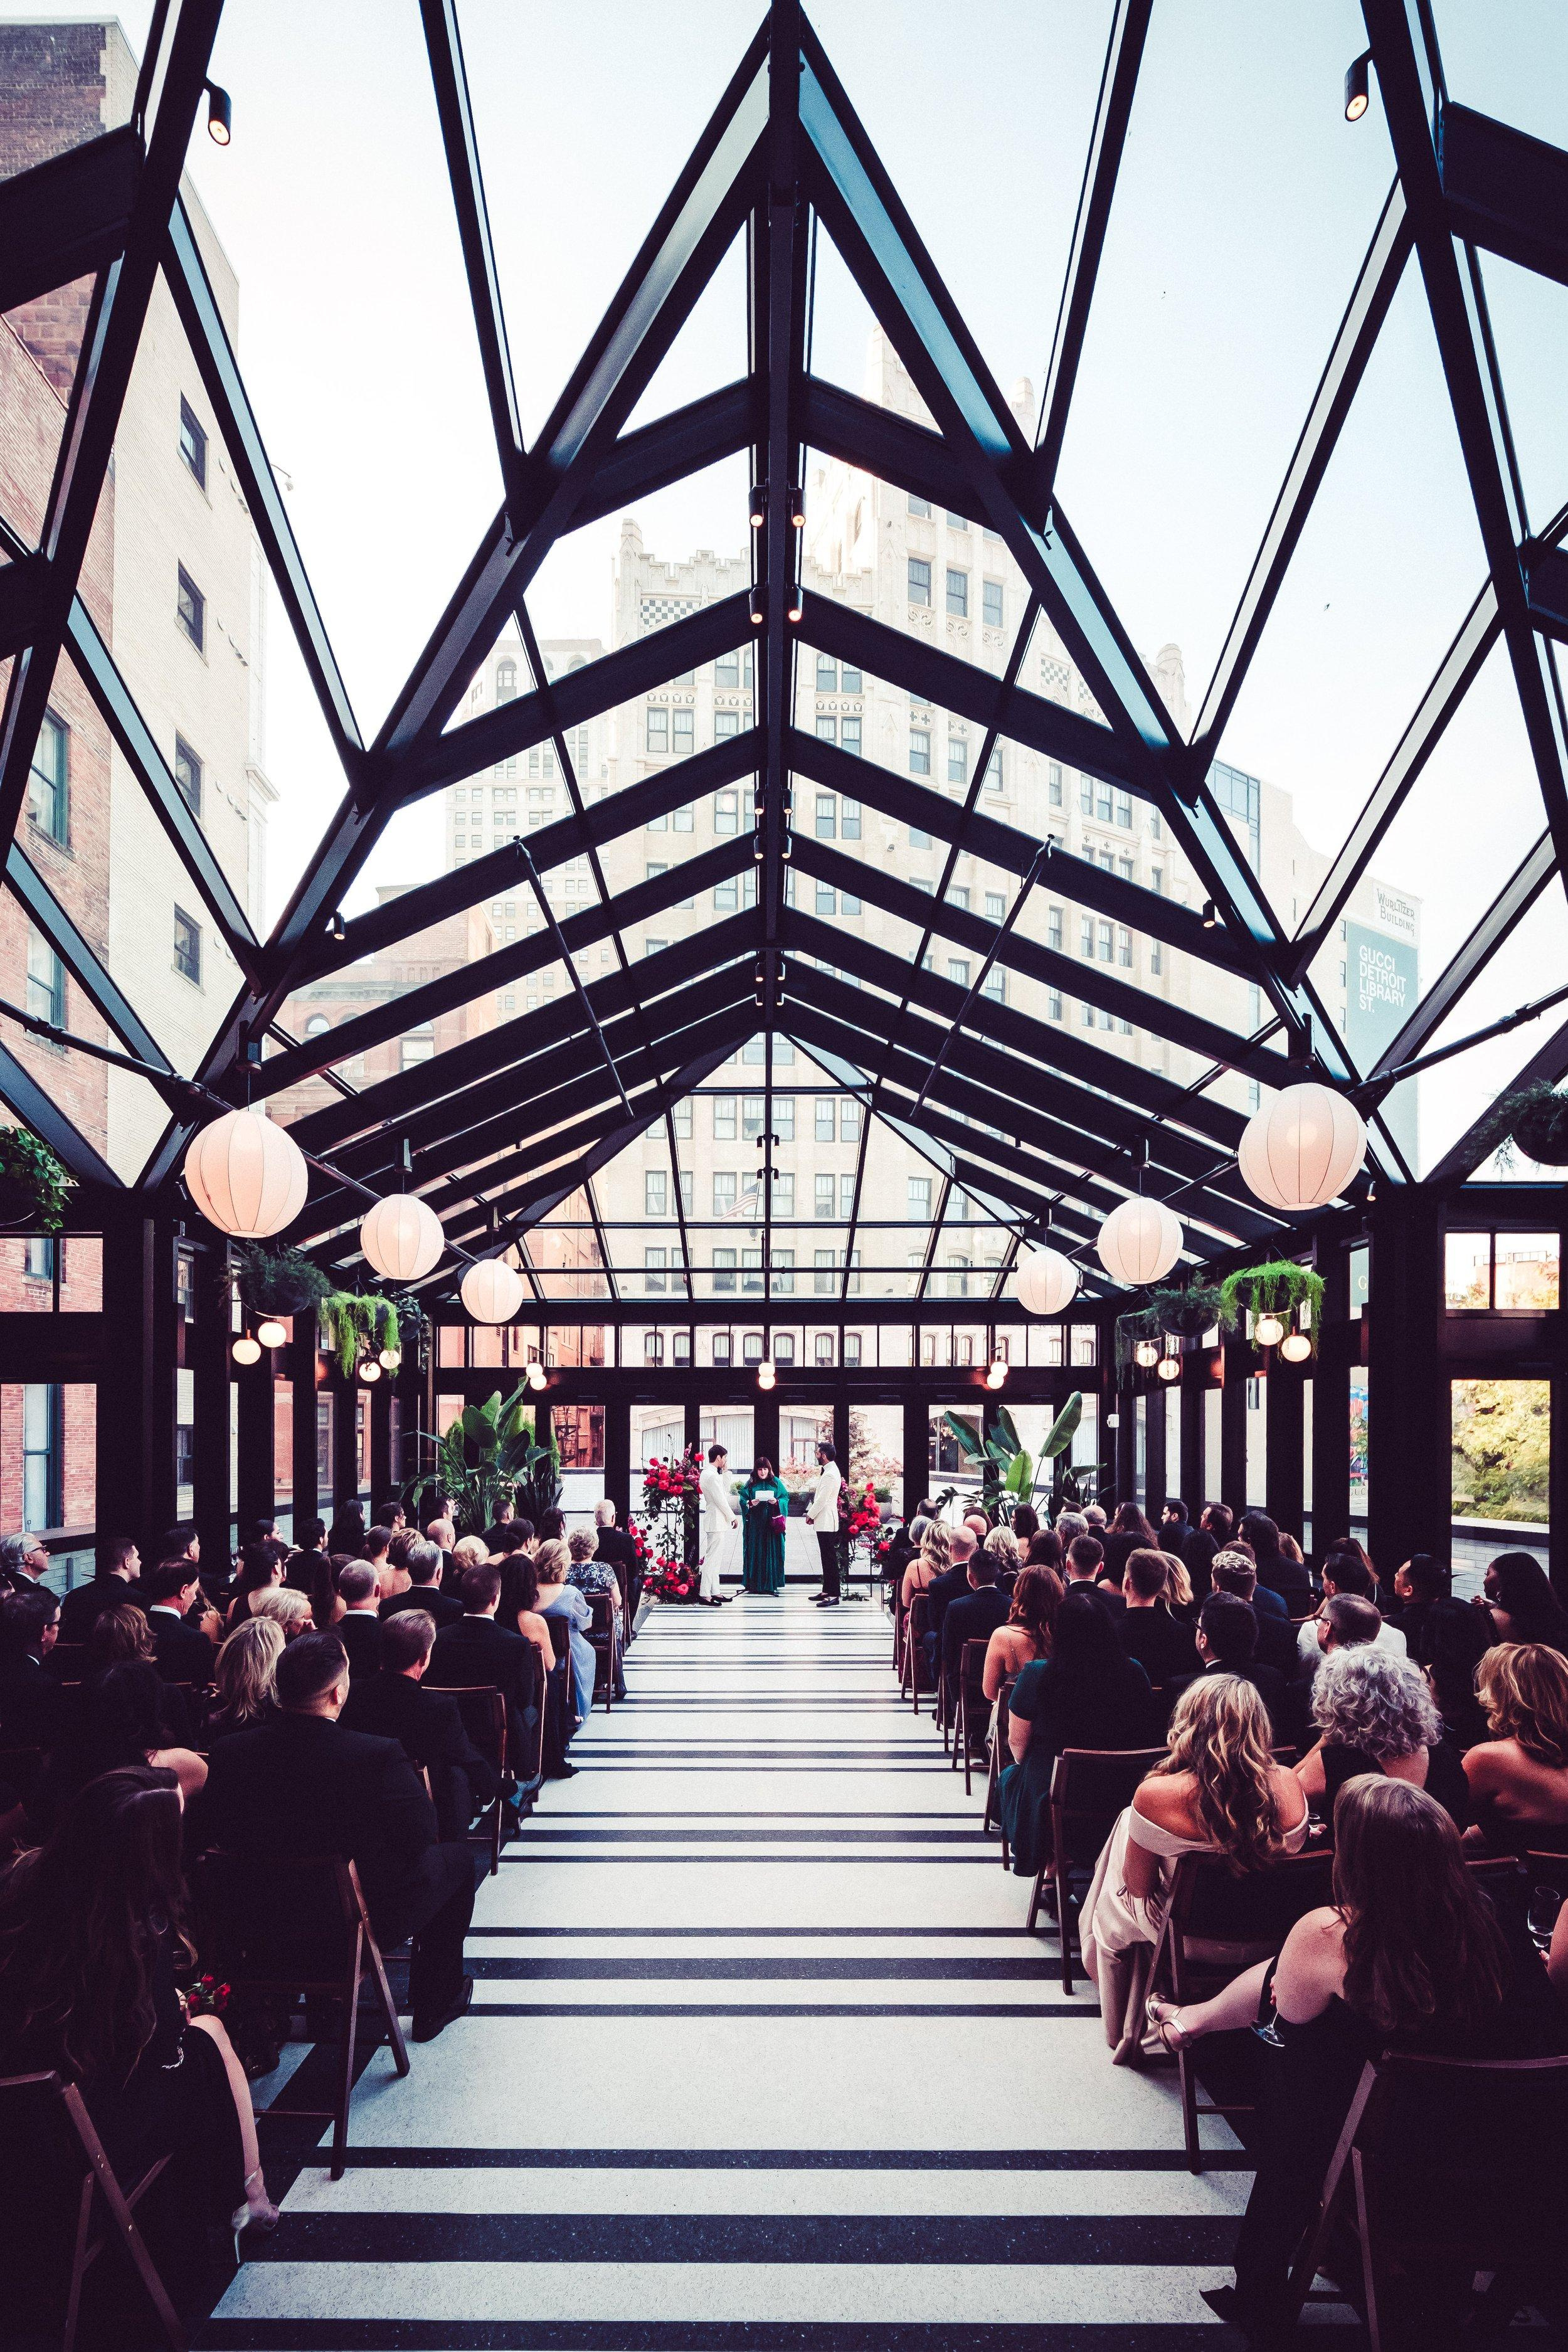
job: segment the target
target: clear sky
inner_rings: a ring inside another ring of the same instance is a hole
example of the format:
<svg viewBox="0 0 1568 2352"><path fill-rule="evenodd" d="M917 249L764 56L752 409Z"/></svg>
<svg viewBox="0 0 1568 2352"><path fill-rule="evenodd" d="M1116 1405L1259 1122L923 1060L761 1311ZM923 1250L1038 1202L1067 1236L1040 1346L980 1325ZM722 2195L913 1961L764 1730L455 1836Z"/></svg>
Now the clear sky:
<svg viewBox="0 0 1568 2352"><path fill-rule="evenodd" d="M1144 656L1178 643L1197 704L1393 173L1380 105L1348 127L1340 80L1365 37L1352 0L1158 0L1059 483L1065 506ZM241 361L364 731L373 733L499 500L499 484L414 0L228 0L213 69L234 95L233 146L194 142L191 168L241 279ZM1417 273L1410 270L1223 748L1225 758L1289 788L1308 837L1331 850L1385 761L1482 579L1479 544ZM462 19L512 351L528 431L542 419L759 20L757 0L464 0ZM821 0L807 11L998 377L1043 376L1110 12L1088 0ZM1502 659L1481 680L1377 864L1425 902L1424 979L1436 972L1542 823ZM1568 7L1560 0L1436 0L1454 96L1568 147ZM1485 269L1534 522L1568 499L1560 394L1568 366L1568 291L1489 260ZM284 798L274 816L274 913L340 791L278 619L268 765ZM607 634L614 520L577 534L549 563L531 601L542 635ZM738 272L728 270L693 320L650 401L660 409L742 372L744 343ZM639 509L647 544L672 554L742 543L742 476L731 467ZM1466 1007L1466 1029L1566 975L1568 931L1555 890ZM859 384L868 314L830 262L820 273L815 357L824 373ZM1531 1032L1464 1062L1432 1103L1443 1140L1530 1050ZM372 866L371 881L428 874L442 855L434 809L400 820ZM146 7L121 12L139 47Z"/></svg>

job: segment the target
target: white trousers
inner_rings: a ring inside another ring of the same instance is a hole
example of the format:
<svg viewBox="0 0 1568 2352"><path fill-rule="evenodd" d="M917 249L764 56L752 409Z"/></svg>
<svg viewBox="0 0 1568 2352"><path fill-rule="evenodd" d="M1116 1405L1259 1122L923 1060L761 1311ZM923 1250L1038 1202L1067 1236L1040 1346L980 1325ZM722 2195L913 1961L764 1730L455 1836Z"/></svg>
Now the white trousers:
<svg viewBox="0 0 1568 2352"><path fill-rule="evenodd" d="M700 1597L705 1601L720 1597L721 1565L730 1530L721 1526L710 1535L705 1535L700 1585Z"/></svg>

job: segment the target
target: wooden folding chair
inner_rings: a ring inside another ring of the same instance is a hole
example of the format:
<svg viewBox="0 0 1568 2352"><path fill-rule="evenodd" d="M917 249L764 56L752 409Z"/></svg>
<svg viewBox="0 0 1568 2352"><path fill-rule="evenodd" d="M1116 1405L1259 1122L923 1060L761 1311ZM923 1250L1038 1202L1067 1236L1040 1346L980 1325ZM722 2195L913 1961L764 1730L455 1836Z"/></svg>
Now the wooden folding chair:
<svg viewBox="0 0 1568 2352"><path fill-rule="evenodd" d="M610 1594L601 1592L587 1595L592 1614L592 1622L586 1635L596 1654L595 1696L598 1696L602 1685L606 1714L612 1710L622 1655L619 1622Z"/></svg>
<svg viewBox="0 0 1568 2352"><path fill-rule="evenodd" d="M1072 1990L1072 1966L1069 1881L1072 1870L1089 1874L1119 1816L1147 1773L1168 1752L1162 1747L1128 1750L1063 1749L1055 1759L1049 1797L1052 1855L1037 1874L1026 1919L1026 1931L1033 1932L1049 1879L1061 1950L1063 1991Z"/></svg>
<svg viewBox="0 0 1568 2352"><path fill-rule="evenodd" d="M205 1858L203 1895L211 1919L217 1959L236 1996L335 1999L346 2005L337 2099L330 2110L289 2109L289 2114L333 2122L331 2178L341 2179L345 2167L361 1987L369 1981L399 2076L411 2071L405 2042L354 1863L332 1855L300 1859L214 1853Z"/></svg>
<svg viewBox="0 0 1568 2352"><path fill-rule="evenodd" d="M924 1638L929 1630L929 1602L925 1591L918 1591L913 1596L906 1614L904 1628L904 1651L900 1669L900 1696L912 1696L914 1714L920 1713L921 1676L924 1663Z"/></svg>
<svg viewBox="0 0 1568 2352"><path fill-rule="evenodd" d="M140 2278L171 2352L186 2352L187 2336L135 2221L135 2208L166 2168L171 2156L159 2157L128 2189L120 2183L78 2089L54 2071L0 2077L0 2133L13 2148L26 2147L29 2169L36 2179L54 2162L68 2178L80 2172L61 2351L74 2352L86 2272L106 2247L117 2243ZM98 2202L103 2209L103 2220L95 2234Z"/></svg>
<svg viewBox="0 0 1568 2352"><path fill-rule="evenodd" d="M1011 1697L1016 1676L1009 1676L1004 1681L995 1708L994 1724L988 1744L988 1769L985 1801L983 1816L983 1832L988 1835L994 1812L1001 1828L999 1782L1007 1752L1007 1735ZM1009 1844L1005 1828L1002 1828L1002 1862L1005 1869L1010 1866Z"/></svg>
<svg viewBox="0 0 1568 2352"><path fill-rule="evenodd" d="M961 1653L953 1732L952 1769L956 1770L962 1750L966 1797L972 1793L972 1769L974 1738L984 1741L990 1706L984 1695L984 1671L989 1639L966 1639Z"/></svg>
<svg viewBox="0 0 1568 2352"><path fill-rule="evenodd" d="M504 1784L510 1769L508 1752L508 1713L504 1696L498 1685L426 1685L455 1699L470 1740L496 1770L499 1781ZM490 1809L490 1822L484 1834L489 1848L489 1874L497 1874L503 1840L504 1787L500 1787Z"/></svg>

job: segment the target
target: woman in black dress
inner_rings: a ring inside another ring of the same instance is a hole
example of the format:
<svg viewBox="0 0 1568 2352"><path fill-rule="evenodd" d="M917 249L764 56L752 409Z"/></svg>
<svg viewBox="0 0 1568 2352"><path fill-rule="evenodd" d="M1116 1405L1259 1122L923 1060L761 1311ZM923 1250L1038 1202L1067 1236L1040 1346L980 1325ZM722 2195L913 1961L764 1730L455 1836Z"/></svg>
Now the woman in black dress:
<svg viewBox="0 0 1568 2352"><path fill-rule="evenodd" d="M1049 1854L1049 1790L1056 1756L1064 1748L1131 1749L1161 1743L1151 1684L1143 1667L1125 1654L1110 1611L1089 1591L1068 1591L1055 1615L1050 1659L1025 1664L1018 1675L1010 1703L1008 1739L1014 1759L999 1781L1001 1815L1016 1874L1033 1876Z"/></svg>

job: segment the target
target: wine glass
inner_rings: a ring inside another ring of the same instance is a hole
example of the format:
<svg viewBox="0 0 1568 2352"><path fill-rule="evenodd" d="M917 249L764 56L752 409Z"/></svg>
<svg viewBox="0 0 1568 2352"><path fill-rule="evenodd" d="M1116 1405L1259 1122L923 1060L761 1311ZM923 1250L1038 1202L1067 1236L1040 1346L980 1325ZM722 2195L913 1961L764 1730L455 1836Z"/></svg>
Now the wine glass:
<svg viewBox="0 0 1568 2352"><path fill-rule="evenodd" d="M1527 1913L1528 1931L1538 1951L1543 1955L1549 1950L1564 1897L1560 1890L1552 1886L1538 1885L1531 1890Z"/></svg>

